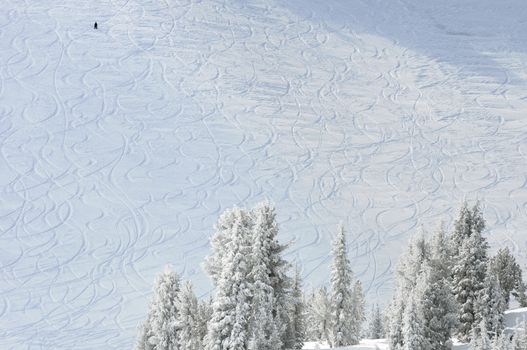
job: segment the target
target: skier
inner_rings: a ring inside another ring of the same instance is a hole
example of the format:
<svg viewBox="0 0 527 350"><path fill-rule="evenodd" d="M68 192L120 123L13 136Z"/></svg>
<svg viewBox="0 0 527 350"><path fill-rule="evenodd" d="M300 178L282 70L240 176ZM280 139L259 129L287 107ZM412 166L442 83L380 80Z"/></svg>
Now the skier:
<svg viewBox="0 0 527 350"><path fill-rule="evenodd" d="M94 24L94 29L98 29L98 25L96 21Z"/></svg>

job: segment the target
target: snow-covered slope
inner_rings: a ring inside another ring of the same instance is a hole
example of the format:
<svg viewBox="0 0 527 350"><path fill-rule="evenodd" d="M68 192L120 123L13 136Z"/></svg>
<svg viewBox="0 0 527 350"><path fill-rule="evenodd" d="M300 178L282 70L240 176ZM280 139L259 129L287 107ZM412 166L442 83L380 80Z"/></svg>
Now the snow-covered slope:
<svg viewBox="0 0 527 350"><path fill-rule="evenodd" d="M207 252L207 238L220 211L233 205L247 206L267 197L276 203L280 216L283 240L295 240L289 258L302 260L307 286L326 282L330 236L341 219L349 226L353 265L371 300L382 300L391 294L390 271L409 235L421 225L434 228L440 220L450 221L462 199L482 198L493 246L508 245L525 260L525 229L527 225L527 84L527 35L525 24L527 6L520 0L372 1L258 0L252 1L8 0L2 2L0 21L0 341L1 349L123 349L131 347L137 323L143 316L154 275L169 262L204 295L211 287L198 265ZM100 29L91 29L96 19Z"/></svg>

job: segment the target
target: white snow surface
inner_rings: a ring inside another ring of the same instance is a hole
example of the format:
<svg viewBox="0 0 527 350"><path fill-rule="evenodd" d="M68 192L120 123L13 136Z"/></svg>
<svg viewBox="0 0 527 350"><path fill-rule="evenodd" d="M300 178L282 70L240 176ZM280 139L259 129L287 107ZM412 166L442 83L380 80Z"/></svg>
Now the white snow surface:
<svg viewBox="0 0 527 350"><path fill-rule="evenodd" d="M386 339L363 339L359 345L345 347L335 348L330 348L335 350L339 349L368 350L370 349L373 350L377 349L382 350L388 350L388 343ZM323 342L322 343L312 342L308 342L304 345L303 349L310 349L308 350L316 349L316 346L318 343L319 349L330 349L327 343Z"/></svg>
<svg viewBox="0 0 527 350"><path fill-rule="evenodd" d="M442 220L450 224L462 200L481 198L493 248L507 245L526 263L527 191L527 6L523 0L356 0L141 1L137 0L3 0L0 13L0 349L130 349L133 343L138 322L144 318L154 276L169 262L185 278L193 279L200 296L209 294L210 283L198 264L208 252L208 238L218 214L232 205L249 206L267 198L277 205L283 241L294 241L287 258L302 261L307 287L327 283L330 241L340 220L348 227L354 272L363 282L369 300L385 303L392 290L391 271L410 235L421 226L431 231Z"/></svg>

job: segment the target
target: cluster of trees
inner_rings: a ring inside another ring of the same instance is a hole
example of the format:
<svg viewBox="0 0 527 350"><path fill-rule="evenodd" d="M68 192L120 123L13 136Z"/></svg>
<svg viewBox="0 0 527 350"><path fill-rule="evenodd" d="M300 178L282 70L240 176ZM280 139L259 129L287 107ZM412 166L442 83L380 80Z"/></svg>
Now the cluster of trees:
<svg viewBox="0 0 527 350"><path fill-rule="evenodd" d="M390 348L394 350L446 350L451 348L451 336L456 335L460 341L470 341L474 349L493 349L480 344L501 341L506 344L505 337L501 336L503 329L503 313L507 309L511 296L515 297L522 306L527 306L527 302L521 269L508 249L502 249L493 257L489 259L488 244L482 233L486 225L478 205L469 209L465 203L461 209L452 233L448 235L441 229L428 241L422 234L412 240L396 271L396 291L388 312L388 332Z"/></svg>
<svg viewBox="0 0 527 350"><path fill-rule="evenodd" d="M202 350L202 341L207 328L207 323L211 313L211 301L198 302L189 280L182 285L179 277L168 265L163 272L157 277L154 286L154 294L150 304L147 319L141 324L136 349L141 350L155 350L162 349L166 350L179 349Z"/></svg>
<svg viewBox="0 0 527 350"><path fill-rule="evenodd" d="M278 228L274 208L264 202L252 209L233 208L224 212L215 226L215 232L211 240L212 252L206 259L204 267L214 284L215 292L212 300L199 302L193 292L189 281L180 286L180 279L174 271L167 269L155 280L154 293L146 320L141 324L136 350L293 350L302 348L307 334L317 334L317 339L323 339L336 346L358 344L364 313L364 297L360 282L354 280L347 254L345 231L340 227L334 245L330 296L322 289L313 294L317 297L306 306L299 269L291 276L292 265L282 257L287 246L277 241Z"/></svg>
<svg viewBox="0 0 527 350"><path fill-rule="evenodd" d="M470 342L471 350L527 350L527 333L523 324L513 336L504 333L503 316L513 297L522 306L527 306L526 287L522 278L522 270L508 249L501 249L493 256L489 257L489 246L483 234L485 223L478 205L470 208L464 203L450 235L440 228L429 240L422 234L412 239L396 270L396 291L385 316L377 305L372 309L369 327L363 332L365 302L361 282L354 278L348 255L345 229L340 225L333 243L330 288L315 289L306 300L303 293L301 276L298 266L292 274L292 266L283 256L287 246L279 243L275 210L269 204L263 203L251 209L236 208L225 211L218 220L211 242L212 251L203 264L215 287L214 295L208 300L198 301L189 281L183 283L174 271L168 268L157 277L146 320L141 325L136 350L296 350L302 348L305 340L327 342L331 348L358 344L363 335L376 339L388 336L390 350L451 350L453 336L464 342Z"/></svg>

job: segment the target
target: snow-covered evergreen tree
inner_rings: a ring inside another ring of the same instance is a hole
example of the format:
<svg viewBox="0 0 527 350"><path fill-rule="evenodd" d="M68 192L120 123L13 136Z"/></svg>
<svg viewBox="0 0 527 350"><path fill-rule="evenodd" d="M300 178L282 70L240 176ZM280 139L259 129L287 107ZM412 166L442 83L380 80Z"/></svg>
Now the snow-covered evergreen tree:
<svg viewBox="0 0 527 350"><path fill-rule="evenodd" d="M177 299L179 291L179 277L168 265L164 272L157 276L154 285L154 293L153 298L150 304L147 319L143 324L136 349L139 350L179 350L179 333L176 326L176 321L178 316Z"/></svg>
<svg viewBox="0 0 527 350"><path fill-rule="evenodd" d="M352 292L353 296L353 316L351 324L352 328L351 333L356 335L357 343L359 343L363 331L362 328L363 324L366 320L365 303L365 297L364 292L362 286L362 282L359 280L355 280Z"/></svg>
<svg viewBox="0 0 527 350"><path fill-rule="evenodd" d="M446 282L451 280L451 269L452 267L451 252L448 238L442 226L442 224L433 236L430 246L430 265L434 270L434 274L436 274L437 278L440 278Z"/></svg>
<svg viewBox="0 0 527 350"><path fill-rule="evenodd" d="M431 261L423 263L423 269L418 279L414 294L415 301L421 308L422 322L425 336L433 350L447 350L451 349L451 336L457 325L457 306L447 280L444 276L444 272L441 262L434 259L429 260Z"/></svg>
<svg viewBox="0 0 527 350"><path fill-rule="evenodd" d="M501 334L504 327L503 322L504 312L506 309L506 305L501 287L500 286L498 278L494 273L491 272L487 274L485 279L483 289L480 290L477 297L476 306L476 320L478 323L485 322L485 328L488 332L488 336L491 338Z"/></svg>
<svg viewBox="0 0 527 350"><path fill-rule="evenodd" d="M315 290L311 290L313 291L306 297L305 306L305 318L306 336L306 340L314 342L322 338L318 331L316 321L317 318L315 314L314 303L315 305L315 294L316 296Z"/></svg>
<svg viewBox="0 0 527 350"><path fill-rule="evenodd" d="M213 306L213 313L209 324L204 349L209 350L247 350L250 335L249 328L251 287L249 277L251 267L248 258L251 254L252 234L251 218L243 211L235 208L230 216L233 221L232 226L232 232L227 233L231 238L225 242L226 246L222 258L222 266L221 273L217 281L217 288Z"/></svg>
<svg viewBox="0 0 527 350"><path fill-rule="evenodd" d="M422 308L419 304L419 300L421 297L417 295L417 290L413 290L408 297L408 302L404 311L402 328L403 340L402 350L432 350L429 343L428 339L426 338L423 320Z"/></svg>
<svg viewBox="0 0 527 350"><path fill-rule="evenodd" d="M401 258L397 266L395 277L396 290L388 311L387 333L389 340L390 349L395 350L402 349L404 343L403 326L403 317L407 303L408 297L412 292L415 287L417 279L422 267L422 264L430 258L430 249L429 245L426 241L422 233L414 237L409 243L408 249Z"/></svg>
<svg viewBox="0 0 527 350"><path fill-rule="evenodd" d="M470 345L470 350L492 350L492 342L489 336L488 331L486 327L487 323L485 319L482 319L477 327L473 327Z"/></svg>
<svg viewBox="0 0 527 350"><path fill-rule="evenodd" d="M459 250L462 246L464 241L469 238L472 234L474 232L481 234L485 227L485 223L478 201L471 210L466 202L464 202L461 207L457 218L455 222L455 227L453 232L450 237L451 244L450 248L453 259L456 261L459 255Z"/></svg>
<svg viewBox="0 0 527 350"><path fill-rule="evenodd" d="M268 247L267 270L270 285L273 291L273 299L272 312L278 336L280 340L282 349L290 345L286 333L292 321L289 318L291 306L293 303L291 290L292 286L292 279L288 274L291 267L290 263L283 258L283 253L288 246L279 243L277 238L278 232L278 227L275 210L269 203L264 202L257 205L252 211L252 217L255 224L252 232L262 232L262 237L265 237Z"/></svg>
<svg viewBox="0 0 527 350"><path fill-rule="evenodd" d="M370 316L370 320L368 330L368 337L372 339L379 339L384 338L385 334L384 327L384 321L383 316L380 309L378 305L375 305L372 309Z"/></svg>
<svg viewBox="0 0 527 350"><path fill-rule="evenodd" d="M291 306L289 319L291 320L287 329L286 338L289 339L286 349L302 349L306 338L306 316L305 303L302 290L302 279L300 273L300 269L296 267L292 290L292 296L293 302Z"/></svg>
<svg viewBox="0 0 527 350"><path fill-rule="evenodd" d="M332 313L330 300L326 288L323 287L316 290L310 300L308 307L308 320L310 328L309 335L311 341L325 341L332 345L331 329L332 331Z"/></svg>
<svg viewBox="0 0 527 350"><path fill-rule="evenodd" d="M398 288L395 293L394 297L393 297L388 311L387 324L387 330L389 349L392 350L401 350L404 343L403 324L404 311L406 307L408 294L405 294L403 288Z"/></svg>
<svg viewBox="0 0 527 350"><path fill-rule="evenodd" d="M273 313L275 299L273 286L271 284L269 271L271 263L271 247L274 237L269 234L268 223L269 218L265 215L255 215L252 236L252 245L251 254L249 258L251 263L251 271L249 275L252 290L251 309L252 313L249 326L250 332L249 350L275 350L281 348L281 341Z"/></svg>
<svg viewBox="0 0 527 350"><path fill-rule="evenodd" d="M228 209L223 212L218 219L218 221L214 226L215 233L213 235L210 241L212 254L206 257L203 266L205 270L216 286L223 270L225 266L224 263L226 257L229 253L229 244L232 238L233 227L236 222L236 218L241 209L237 208Z"/></svg>
<svg viewBox="0 0 527 350"><path fill-rule="evenodd" d="M146 320L140 324L139 329L139 333L135 349L138 350L153 350L154 344L150 343L151 331L150 326L151 328L151 321L149 315Z"/></svg>
<svg viewBox="0 0 527 350"><path fill-rule="evenodd" d="M453 269L453 290L456 300L460 306L460 310L458 314L459 323L458 338L463 341L469 340L476 321L476 311L475 302L479 292L483 289L486 273L488 244L479 231L474 231L468 239L464 240L459 253L459 258L454 262Z"/></svg>
<svg viewBox="0 0 527 350"><path fill-rule="evenodd" d="M520 301L525 298L525 286L522 277L522 271L514 256L510 252L508 247L499 250L494 257L491 258L489 266L489 271L497 276L501 287L506 305L508 308L511 294L517 298Z"/></svg>
<svg viewBox="0 0 527 350"><path fill-rule="evenodd" d="M359 340L354 317L355 297L353 289L353 277L349 260L347 256L346 234L341 224L338 229L337 235L334 241L332 250L333 260L331 268L331 297L333 329L332 328L333 345L336 347L348 346L357 344Z"/></svg>
<svg viewBox="0 0 527 350"><path fill-rule="evenodd" d="M179 292L176 304L178 312L178 315L176 319L176 325L179 337L178 341L180 350L202 350L202 340L200 332L200 322L198 308L198 302L193 290L192 285L190 281L186 281Z"/></svg>
<svg viewBox="0 0 527 350"><path fill-rule="evenodd" d="M521 307L527 307L527 286L522 282L518 287L517 291L517 295L518 301Z"/></svg>
<svg viewBox="0 0 527 350"><path fill-rule="evenodd" d="M204 340L207 333L208 325L207 327L209 321L212 317L213 311L213 300L211 296L210 298L202 301L198 303L198 330L199 338L204 345Z"/></svg>

